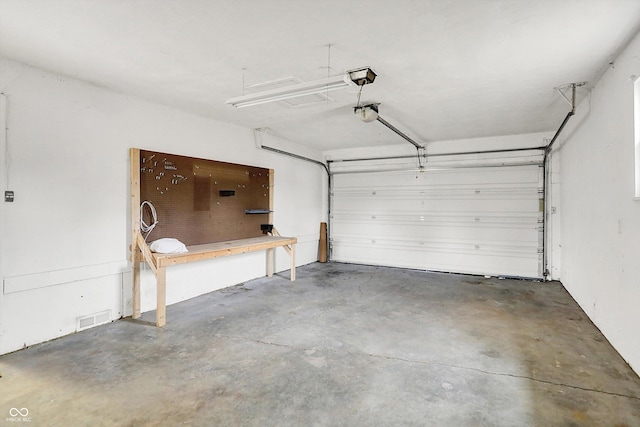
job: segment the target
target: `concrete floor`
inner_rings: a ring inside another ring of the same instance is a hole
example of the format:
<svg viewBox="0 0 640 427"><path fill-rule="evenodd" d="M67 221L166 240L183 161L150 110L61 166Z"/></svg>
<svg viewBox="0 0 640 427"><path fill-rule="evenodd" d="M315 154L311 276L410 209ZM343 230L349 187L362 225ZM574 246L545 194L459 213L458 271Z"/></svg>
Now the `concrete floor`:
<svg viewBox="0 0 640 427"><path fill-rule="evenodd" d="M640 380L558 283L541 283L330 263L300 267L297 282L288 282L288 272L270 279L262 278L168 307L168 326L159 329L139 321L122 320L0 357L0 424L15 425L9 415L11 408L28 408L31 425L72 426L114 425L119 426L289 426L640 426ZM146 313L143 318L152 322L155 313Z"/></svg>

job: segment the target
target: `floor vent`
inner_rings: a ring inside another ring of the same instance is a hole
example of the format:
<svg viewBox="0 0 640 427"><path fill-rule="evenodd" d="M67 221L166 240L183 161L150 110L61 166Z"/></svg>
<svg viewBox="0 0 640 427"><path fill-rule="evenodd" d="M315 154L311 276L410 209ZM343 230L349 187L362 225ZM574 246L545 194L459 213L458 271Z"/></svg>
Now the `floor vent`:
<svg viewBox="0 0 640 427"><path fill-rule="evenodd" d="M107 310L102 312L96 313L90 315L79 317L77 319L77 331L79 331L94 326L102 324L107 323L111 320L111 310Z"/></svg>

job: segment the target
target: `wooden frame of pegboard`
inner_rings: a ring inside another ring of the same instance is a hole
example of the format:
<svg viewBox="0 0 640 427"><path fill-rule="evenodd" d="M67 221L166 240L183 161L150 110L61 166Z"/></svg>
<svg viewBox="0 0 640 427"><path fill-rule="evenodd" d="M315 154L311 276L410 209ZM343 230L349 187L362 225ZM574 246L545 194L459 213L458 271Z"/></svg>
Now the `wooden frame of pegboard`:
<svg viewBox="0 0 640 427"><path fill-rule="evenodd" d="M140 265L143 260L149 265L157 281L156 326L166 325L166 267L174 265L263 250L267 251L267 276L271 278L275 269L274 251L276 247L284 247L291 259L291 280L295 281L295 246L298 238L281 236L274 227L264 232L262 224L266 218L268 224L273 225L273 202L274 170L150 151L131 148L130 152L131 168L131 245L133 269L133 289L132 318L141 317L140 282ZM155 228L145 236L141 228L141 203L145 200L158 203L160 210L159 217L164 214L167 223L157 233ZM152 252L147 243L148 236L155 232L154 238L175 237L187 244L188 253L160 254Z"/></svg>

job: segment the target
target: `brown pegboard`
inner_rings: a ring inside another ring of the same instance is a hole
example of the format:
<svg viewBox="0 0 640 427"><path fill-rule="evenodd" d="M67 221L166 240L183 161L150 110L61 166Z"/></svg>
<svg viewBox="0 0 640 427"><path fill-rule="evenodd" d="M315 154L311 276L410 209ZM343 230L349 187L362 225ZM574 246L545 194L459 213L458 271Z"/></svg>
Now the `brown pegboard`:
<svg viewBox="0 0 640 427"><path fill-rule="evenodd" d="M269 214L246 214L244 210L269 210L271 188L269 182L270 169L256 167L144 150L140 150L140 202L147 200L152 203L157 213L158 223L147 239L148 242L165 237L173 237L188 245L201 244L262 236L260 224L268 222ZM145 214L143 219L148 223L150 218Z"/></svg>

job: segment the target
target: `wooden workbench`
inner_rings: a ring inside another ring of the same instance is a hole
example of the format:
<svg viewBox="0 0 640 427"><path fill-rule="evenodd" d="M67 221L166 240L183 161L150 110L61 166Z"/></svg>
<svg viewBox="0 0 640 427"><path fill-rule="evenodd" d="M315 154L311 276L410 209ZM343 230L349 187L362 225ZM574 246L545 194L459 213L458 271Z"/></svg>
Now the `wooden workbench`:
<svg viewBox="0 0 640 427"><path fill-rule="evenodd" d="M140 233L137 233L133 264L133 318L139 318L141 314L140 281L140 264L142 260L146 261L155 275L157 290L156 325L160 327L166 325L166 267L181 264L234 255L263 250L267 250L267 276L271 277L274 272L274 248L283 247L289 254L291 258L291 270L290 277L291 281L295 281L295 245L298 239L294 237L281 237L274 228L274 235L266 235L259 237L189 246L187 253L171 254L152 253Z"/></svg>
<svg viewBox="0 0 640 427"><path fill-rule="evenodd" d="M130 148L131 172L131 259L133 266L133 290L132 317L138 319L141 315L140 264L144 261L149 265L155 276L157 285L156 326L166 325L166 268L170 266L263 250L267 251L267 276L272 277L275 267L274 250L278 247L283 247L291 257L291 280L295 281L295 245L298 240L294 237L282 237L274 227L269 234L235 240L227 240L214 243L187 245L188 252L179 254L162 254L152 252L143 237L140 230L141 178L141 149ZM266 222L273 225L273 202L274 170L261 171L268 177L268 185L256 186L259 200L261 196L267 198L268 209L261 205L245 206L239 213L244 216L254 208L259 208L260 214L264 209ZM161 161L156 169L164 171L164 175L159 174L155 177L161 182L172 173L185 172L177 169L177 163ZM193 163L192 180L196 175L196 171L208 170L206 172L215 174L208 160L187 158ZM186 192L191 191L193 186L181 185L183 179L190 183L185 173L179 182L171 181L171 186L164 189L173 195L181 189ZM244 184L231 187L245 190L245 182L250 173L248 167L242 166L240 175ZM194 201L188 203L189 210L194 210ZM165 155L175 160L176 156ZM150 157L147 166L151 166ZM215 179L208 175L210 180Z"/></svg>

